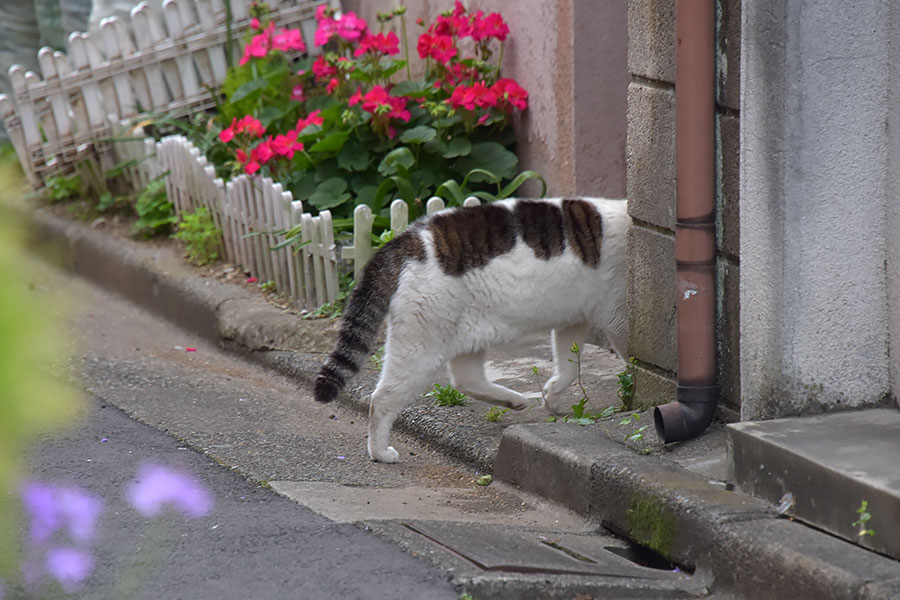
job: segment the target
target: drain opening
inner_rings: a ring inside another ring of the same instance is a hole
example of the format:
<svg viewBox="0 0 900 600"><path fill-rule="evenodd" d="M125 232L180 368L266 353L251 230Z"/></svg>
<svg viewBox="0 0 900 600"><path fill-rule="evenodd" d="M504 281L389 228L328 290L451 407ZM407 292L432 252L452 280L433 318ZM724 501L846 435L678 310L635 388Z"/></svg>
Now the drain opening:
<svg viewBox="0 0 900 600"><path fill-rule="evenodd" d="M618 528L604 522L603 527L614 537L623 542L624 546L605 546L604 549L642 567L659 570L680 572L691 575L695 572L695 566L685 565L674 562L652 549L637 543L623 534Z"/></svg>

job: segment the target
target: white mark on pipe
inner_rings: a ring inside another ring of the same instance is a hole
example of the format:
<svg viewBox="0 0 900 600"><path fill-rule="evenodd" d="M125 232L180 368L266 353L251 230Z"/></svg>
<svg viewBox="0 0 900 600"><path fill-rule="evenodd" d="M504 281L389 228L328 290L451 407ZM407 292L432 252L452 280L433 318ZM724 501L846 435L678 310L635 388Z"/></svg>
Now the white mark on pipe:
<svg viewBox="0 0 900 600"><path fill-rule="evenodd" d="M688 300L691 297L697 294L699 292L695 289L691 288L684 290L684 297L683 295L684 300Z"/></svg>

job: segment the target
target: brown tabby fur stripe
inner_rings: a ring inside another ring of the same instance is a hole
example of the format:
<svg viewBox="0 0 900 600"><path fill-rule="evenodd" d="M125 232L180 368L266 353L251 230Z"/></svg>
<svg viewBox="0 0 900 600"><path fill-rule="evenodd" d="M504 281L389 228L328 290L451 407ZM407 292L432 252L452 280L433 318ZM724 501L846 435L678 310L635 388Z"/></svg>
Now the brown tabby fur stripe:
<svg viewBox="0 0 900 600"><path fill-rule="evenodd" d="M545 260L561 255L568 245L574 254L590 267L595 268L599 265L602 236L602 221L600 215L588 201L567 199L562 201L562 207L542 201L520 200L511 210L505 206L497 204L438 213L426 225L432 237L437 260L442 270L449 275L458 277L473 269L485 266L494 258L511 251L515 245L517 238L521 238L532 250L538 259Z"/></svg>

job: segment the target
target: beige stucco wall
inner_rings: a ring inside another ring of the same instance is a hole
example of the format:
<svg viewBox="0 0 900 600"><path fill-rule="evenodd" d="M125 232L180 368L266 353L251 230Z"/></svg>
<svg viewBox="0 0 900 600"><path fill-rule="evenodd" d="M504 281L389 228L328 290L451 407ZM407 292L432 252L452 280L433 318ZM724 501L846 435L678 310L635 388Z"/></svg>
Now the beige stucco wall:
<svg viewBox="0 0 900 600"><path fill-rule="evenodd" d="M542 174L548 183L548 193L552 195L596 195L610 197L625 197L625 119L628 76L626 65L626 6L620 2L578 2L570 0L477 0L464 3L470 11L499 12L509 25L511 33L506 43L502 73L517 80L529 93L529 109L513 124L517 134L521 169L533 169ZM423 0L407 3L409 35L412 48L421 29L413 23L420 17L428 22L441 12L453 8L453 0ZM399 5L398 0L342 0L343 9L354 11L373 25L377 24L375 15ZM526 191L533 194L538 188L530 187ZM412 62L419 62L413 50Z"/></svg>

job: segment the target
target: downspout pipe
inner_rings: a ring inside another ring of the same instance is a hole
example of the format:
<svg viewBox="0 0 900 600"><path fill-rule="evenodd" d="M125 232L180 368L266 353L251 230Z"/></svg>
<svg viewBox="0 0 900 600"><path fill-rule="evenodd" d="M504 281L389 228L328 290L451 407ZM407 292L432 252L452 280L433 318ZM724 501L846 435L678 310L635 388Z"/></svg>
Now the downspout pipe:
<svg viewBox="0 0 900 600"><path fill-rule="evenodd" d="M691 439L703 433L713 420L718 399L716 348L716 303L715 170L715 154L715 0L676 0L676 71L675 94L676 124L676 167L677 189L675 234L677 362L678 367L677 400L654 409L654 422L660 438L666 443Z"/></svg>

